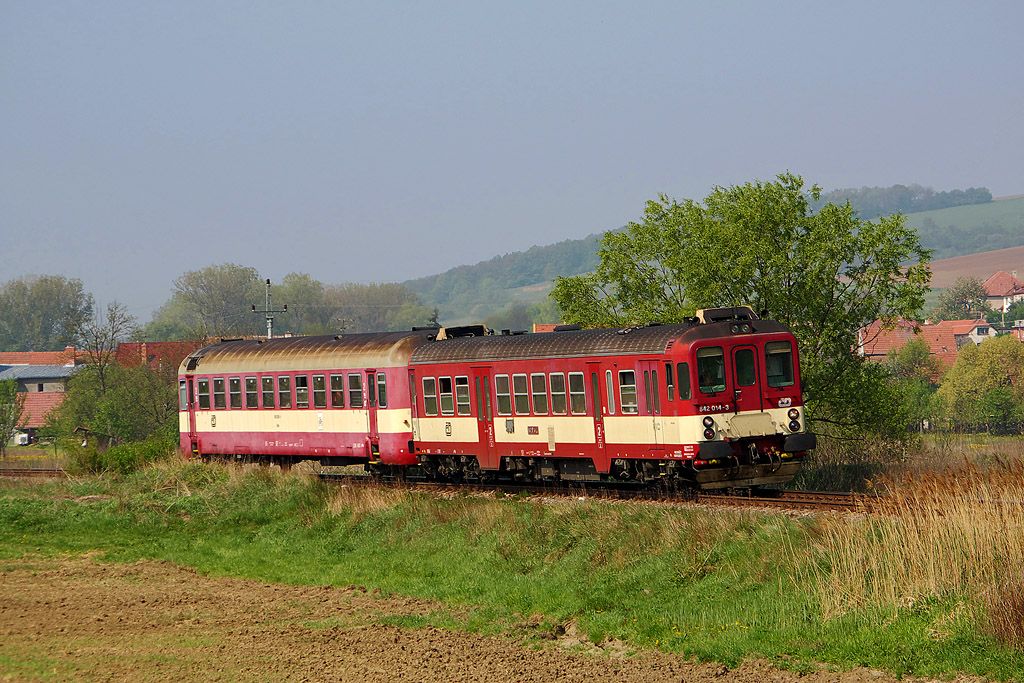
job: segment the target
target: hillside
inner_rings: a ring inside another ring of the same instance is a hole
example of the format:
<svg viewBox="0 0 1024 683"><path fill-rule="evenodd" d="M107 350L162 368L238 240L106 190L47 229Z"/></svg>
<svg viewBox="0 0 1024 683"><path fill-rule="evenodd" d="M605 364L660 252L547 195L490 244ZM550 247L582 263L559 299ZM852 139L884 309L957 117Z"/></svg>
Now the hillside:
<svg viewBox="0 0 1024 683"><path fill-rule="evenodd" d="M535 246L526 251L507 254L473 265L461 266L439 274L405 282L427 305L439 308L441 319L451 324L481 320L515 302L533 303L544 299L554 278L559 275L573 275L592 271L596 266L600 234L578 240L566 240L549 246ZM919 231L923 245L935 251L934 287L945 287L959 276L972 275L983 278L997 270L1024 270L1024 197L1018 196L984 203L906 214L907 223Z"/></svg>

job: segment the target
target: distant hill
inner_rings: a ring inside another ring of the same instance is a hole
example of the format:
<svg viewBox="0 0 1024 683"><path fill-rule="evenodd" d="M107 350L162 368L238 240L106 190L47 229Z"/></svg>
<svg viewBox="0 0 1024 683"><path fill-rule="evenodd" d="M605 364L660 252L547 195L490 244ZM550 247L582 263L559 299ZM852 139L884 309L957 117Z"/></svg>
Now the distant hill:
<svg viewBox="0 0 1024 683"><path fill-rule="evenodd" d="M958 278L973 277L983 281L996 271L1017 272L1019 278L1024 272L1024 245L932 261L932 288L945 289L952 285Z"/></svg>
<svg viewBox="0 0 1024 683"><path fill-rule="evenodd" d="M596 266L600 234L577 240L568 240L546 246L535 246L526 251L507 254L473 265L461 266L436 275L403 282L419 295L425 304L439 308L441 319L450 324L482 320L514 302L535 303L545 298L555 277L591 272ZM918 230L924 246L934 250L933 259L950 259L949 267L942 261L935 263L935 287L948 287L946 273L963 272L983 278L995 270L1024 270L1024 263L1017 260L1017 252L1008 247L1021 247L1019 253L1024 255L1024 195L988 202L906 214L907 223ZM985 264L990 258L994 266L990 268ZM949 257L963 257L962 261Z"/></svg>

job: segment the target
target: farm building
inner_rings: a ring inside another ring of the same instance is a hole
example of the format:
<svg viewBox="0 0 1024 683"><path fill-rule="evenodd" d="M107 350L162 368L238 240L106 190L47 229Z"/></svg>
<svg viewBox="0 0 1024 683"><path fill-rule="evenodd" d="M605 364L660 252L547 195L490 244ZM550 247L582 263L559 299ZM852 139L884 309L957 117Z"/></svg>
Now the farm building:
<svg viewBox="0 0 1024 683"><path fill-rule="evenodd" d="M64 351L48 352L0 352L0 380L16 380L18 391L25 393L25 403L19 428L30 433L42 426L48 414L63 402L68 379L81 368L80 356L74 347L66 347Z"/></svg>

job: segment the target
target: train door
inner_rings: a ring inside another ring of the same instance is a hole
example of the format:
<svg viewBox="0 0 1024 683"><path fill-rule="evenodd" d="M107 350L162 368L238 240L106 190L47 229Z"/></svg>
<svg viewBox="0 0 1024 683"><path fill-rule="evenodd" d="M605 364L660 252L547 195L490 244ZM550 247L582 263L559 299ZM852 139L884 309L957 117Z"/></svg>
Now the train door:
<svg viewBox="0 0 1024 683"><path fill-rule="evenodd" d="M755 346L750 345L733 347L732 354L734 384L735 412L763 410L761 389L758 385L760 374L758 364L758 357Z"/></svg>
<svg viewBox="0 0 1024 683"><path fill-rule="evenodd" d="M607 408L602 399L603 393L600 387L600 363L590 361L587 365L589 373L592 398L592 409L594 420L594 424L596 451L594 458L594 464L598 472L607 473L610 467L607 456L604 415Z"/></svg>
<svg viewBox="0 0 1024 683"><path fill-rule="evenodd" d="M187 384L187 396L180 397L184 407L187 411L188 427L188 439L190 446L190 452L193 454L198 454L199 450L195 411L196 405L194 381L194 376L187 376L185 381Z"/></svg>
<svg viewBox="0 0 1024 683"><path fill-rule="evenodd" d="M478 438L477 455L479 464L482 469L497 469L499 464L495 446L495 433L490 384L491 368L486 366L471 367L473 387L475 398L475 408L478 430Z"/></svg>
<svg viewBox="0 0 1024 683"><path fill-rule="evenodd" d="M369 445L369 454L371 462L380 458L379 442L378 419L377 413L378 407L378 373L373 369L366 369L365 374L365 386L364 390L367 418L367 430Z"/></svg>
<svg viewBox="0 0 1024 683"><path fill-rule="evenodd" d="M662 423L662 410L659 377L659 369L660 363L656 361L641 361L638 366L642 376L642 389L637 389L642 392L643 400L642 414L651 421L651 432L652 436L650 446L652 450L662 450L664 446L664 427Z"/></svg>

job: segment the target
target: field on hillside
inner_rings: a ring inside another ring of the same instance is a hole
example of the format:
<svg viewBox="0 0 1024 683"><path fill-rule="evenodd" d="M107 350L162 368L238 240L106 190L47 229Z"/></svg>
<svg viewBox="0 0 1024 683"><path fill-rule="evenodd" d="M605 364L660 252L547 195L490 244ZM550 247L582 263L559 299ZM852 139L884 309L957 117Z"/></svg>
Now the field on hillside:
<svg viewBox="0 0 1024 683"><path fill-rule="evenodd" d="M960 277L974 277L983 281L995 272L1000 270L1008 272L1018 271L1018 277L1024 276L1024 246L1018 246L932 261L932 288L943 289L949 287Z"/></svg>
<svg viewBox="0 0 1024 683"><path fill-rule="evenodd" d="M907 223L919 231L923 245L934 250L933 258L939 259L1000 249L1024 244L1024 198L994 201L989 203L955 207L906 215Z"/></svg>

